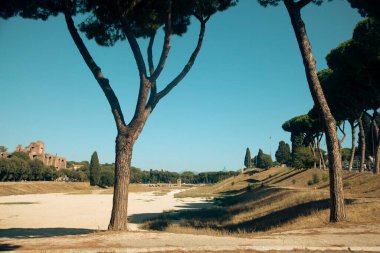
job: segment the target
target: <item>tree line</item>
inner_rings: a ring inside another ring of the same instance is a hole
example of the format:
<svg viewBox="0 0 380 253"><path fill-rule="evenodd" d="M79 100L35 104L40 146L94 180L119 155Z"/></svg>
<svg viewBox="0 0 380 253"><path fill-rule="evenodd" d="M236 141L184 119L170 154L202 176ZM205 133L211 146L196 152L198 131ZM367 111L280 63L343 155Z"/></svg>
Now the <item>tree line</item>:
<svg viewBox="0 0 380 253"><path fill-rule="evenodd" d="M185 171L180 173L163 170L144 170L131 166L130 183L155 184L163 183L168 184L177 184L177 179L181 179L181 182L187 184L214 184L232 176L236 176L241 172L237 171L216 171L196 173L189 171ZM113 186L114 182L115 164L106 164L100 165L98 157L95 151L91 159L90 165L88 169L89 179L91 185L108 186Z"/></svg>
<svg viewBox="0 0 380 253"><path fill-rule="evenodd" d="M0 182L11 181L49 181L62 180L78 182L90 182L91 185L96 185L104 187L114 186L115 176L115 164L100 164L97 153L95 151L91 157L90 163L87 161L77 162L69 161L68 164L80 164L83 166L77 170L69 169L62 169L58 170L51 166L46 166L39 160L31 160L26 152L13 152L11 158L0 158ZM238 175L240 171L216 171L196 173L189 171L185 171L180 173L163 170L145 170L131 166L131 183L154 184L160 183L173 184L177 184L177 179L181 179L182 183L191 184L211 184L219 182L227 178Z"/></svg>

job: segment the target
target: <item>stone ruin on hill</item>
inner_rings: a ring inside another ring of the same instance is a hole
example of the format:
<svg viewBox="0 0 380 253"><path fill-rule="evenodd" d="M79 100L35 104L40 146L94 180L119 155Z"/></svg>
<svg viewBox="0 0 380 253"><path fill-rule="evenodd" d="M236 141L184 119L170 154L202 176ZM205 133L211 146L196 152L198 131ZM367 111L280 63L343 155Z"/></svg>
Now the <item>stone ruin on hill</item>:
<svg viewBox="0 0 380 253"><path fill-rule="evenodd" d="M43 162L46 166L52 166L57 169L65 169L67 165L67 162L65 158L50 154L45 154L45 151L44 142L40 141L34 141L36 142L32 142L25 148L23 148L21 144L16 147L16 152L23 152L28 154L30 159L33 160L39 160ZM7 158L11 157L11 153L1 152L0 157L5 158Z"/></svg>

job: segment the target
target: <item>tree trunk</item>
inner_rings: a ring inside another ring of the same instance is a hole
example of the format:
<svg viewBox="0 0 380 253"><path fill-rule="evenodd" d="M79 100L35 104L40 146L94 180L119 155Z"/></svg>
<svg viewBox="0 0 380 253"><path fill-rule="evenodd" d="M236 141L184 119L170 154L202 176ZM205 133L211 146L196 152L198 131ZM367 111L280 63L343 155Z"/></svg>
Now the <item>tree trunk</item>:
<svg viewBox="0 0 380 253"><path fill-rule="evenodd" d="M353 121L349 121L351 128L352 141L351 146L351 154L349 164L349 170L351 173L352 169L355 155L356 147L356 127Z"/></svg>
<svg viewBox="0 0 380 253"><path fill-rule="evenodd" d="M324 95L322 88L318 79L315 64L315 60L312 54L312 51L310 43L306 33L306 29L300 13L301 8L291 0L285 0L284 2L288 11L301 53L308 83L316 108L317 108L326 132L326 139L328 151L329 163L330 187L331 208L330 209L330 222L338 222L346 219L346 214L345 210L343 188L341 158L339 141L336 130L336 122L332 115Z"/></svg>
<svg viewBox="0 0 380 253"><path fill-rule="evenodd" d="M128 218L127 220L128 198L128 189L130 177L130 170L132 155L133 143L132 139L122 134L118 134L116 141L116 147L115 170L115 181L113 199L113 205L112 209L110 222L108 228L110 230L127 230Z"/></svg>
<svg viewBox="0 0 380 253"><path fill-rule="evenodd" d="M360 163L359 172L361 173L365 172L364 171L365 155L366 145L364 129L362 120L362 116L360 116L358 120L359 129L360 137L361 154Z"/></svg>

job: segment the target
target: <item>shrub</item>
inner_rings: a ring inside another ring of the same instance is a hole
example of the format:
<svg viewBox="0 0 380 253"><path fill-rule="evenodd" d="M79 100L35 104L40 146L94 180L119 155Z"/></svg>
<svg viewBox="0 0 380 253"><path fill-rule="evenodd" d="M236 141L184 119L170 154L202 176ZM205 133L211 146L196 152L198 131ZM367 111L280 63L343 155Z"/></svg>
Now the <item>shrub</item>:
<svg viewBox="0 0 380 253"><path fill-rule="evenodd" d="M343 187L347 187L351 185L351 182L347 181L346 180L343 184Z"/></svg>
<svg viewBox="0 0 380 253"><path fill-rule="evenodd" d="M314 173L312 176L312 180L314 184L316 184L320 182L320 178L319 178L318 174Z"/></svg>
<svg viewBox="0 0 380 253"><path fill-rule="evenodd" d="M252 191L255 187L255 185L251 184L250 184L246 187L247 191Z"/></svg>
<svg viewBox="0 0 380 253"><path fill-rule="evenodd" d="M314 160L312 152L306 147L299 147L295 150L294 154L293 167L300 169L303 168L310 168L313 166Z"/></svg>
<svg viewBox="0 0 380 253"><path fill-rule="evenodd" d="M114 172L111 170L102 170L100 174L99 186L102 187L106 187L115 185L114 184Z"/></svg>
<svg viewBox="0 0 380 253"><path fill-rule="evenodd" d="M322 180L323 182L327 182L329 178L328 174L323 174L322 176Z"/></svg>
<svg viewBox="0 0 380 253"><path fill-rule="evenodd" d="M295 183L296 185L296 180L294 178L292 181L293 186Z"/></svg>
<svg viewBox="0 0 380 253"><path fill-rule="evenodd" d="M319 178L318 174L315 173L312 175L312 179L308 181L308 185L312 185L317 184L320 182L320 178Z"/></svg>

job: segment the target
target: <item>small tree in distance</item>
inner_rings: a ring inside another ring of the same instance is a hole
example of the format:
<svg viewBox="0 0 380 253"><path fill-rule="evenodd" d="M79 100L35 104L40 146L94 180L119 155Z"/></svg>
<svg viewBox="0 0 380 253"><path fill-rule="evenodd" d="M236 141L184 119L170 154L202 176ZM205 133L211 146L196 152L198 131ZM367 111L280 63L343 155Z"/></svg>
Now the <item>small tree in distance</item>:
<svg viewBox="0 0 380 253"><path fill-rule="evenodd" d="M247 146L244 162L244 164L246 168L250 168L252 167L251 156L249 148Z"/></svg>
<svg viewBox="0 0 380 253"><path fill-rule="evenodd" d="M284 141L280 141L279 144L279 146L275 154L276 160L278 162L281 164L289 164L290 160L291 162L291 157L290 148L289 144L285 143Z"/></svg>
<svg viewBox="0 0 380 253"><path fill-rule="evenodd" d="M95 186L95 185L99 185L100 181L100 166L98 156L96 151L92 154L91 158L89 170L90 172L90 185Z"/></svg>
<svg viewBox="0 0 380 253"><path fill-rule="evenodd" d="M256 167L259 168L266 169L272 167L272 163L273 164L271 156L267 154L264 154L262 150L260 148L258 154L256 158L257 162L256 163Z"/></svg>

